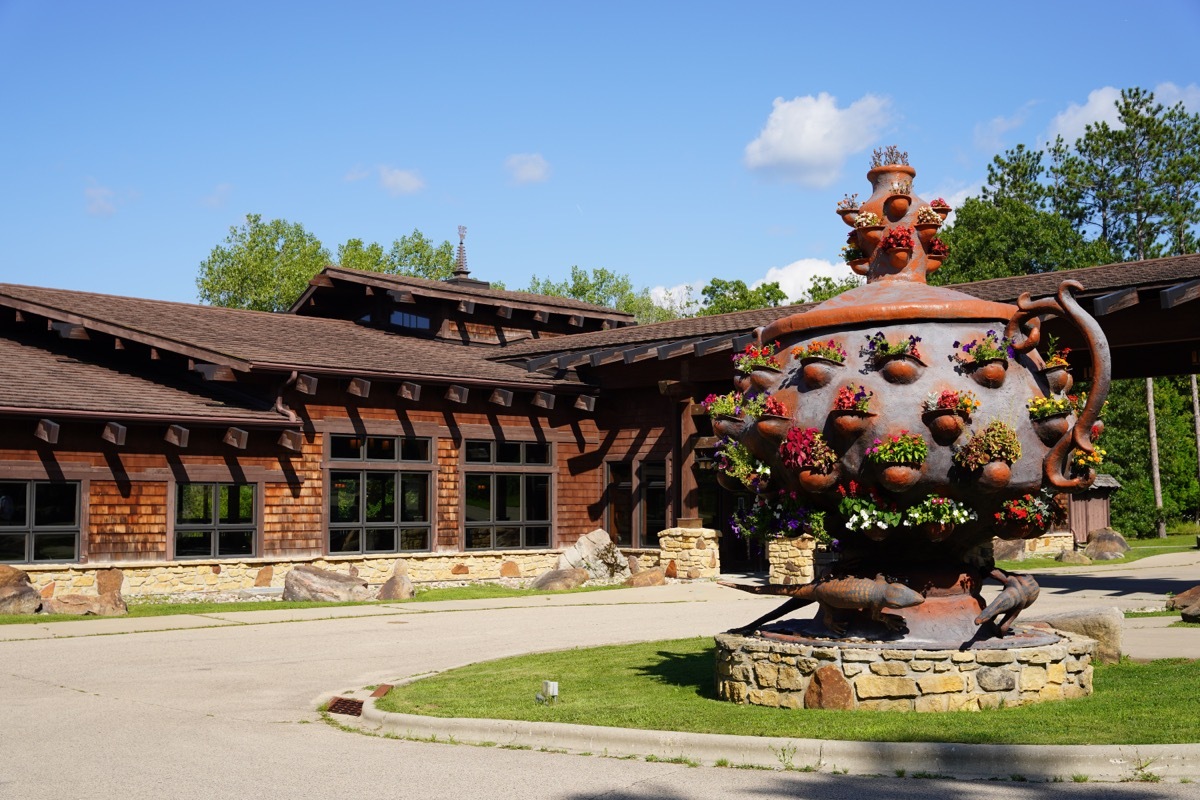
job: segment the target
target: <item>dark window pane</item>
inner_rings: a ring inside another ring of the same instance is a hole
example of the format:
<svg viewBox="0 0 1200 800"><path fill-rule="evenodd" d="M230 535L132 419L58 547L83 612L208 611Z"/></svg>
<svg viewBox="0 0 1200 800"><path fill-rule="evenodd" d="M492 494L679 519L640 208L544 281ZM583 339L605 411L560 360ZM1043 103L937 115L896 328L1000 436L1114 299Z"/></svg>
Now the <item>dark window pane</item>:
<svg viewBox="0 0 1200 800"><path fill-rule="evenodd" d="M239 530L237 531L219 531L218 536L218 556L251 556L254 552L254 532L247 530Z"/></svg>
<svg viewBox="0 0 1200 800"><path fill-rule="evenodd" d="M618 544L632 545L632 514L633 506L632 483L632 465L624 462L614 462L609 464L608 511L609 532Z"/></svg>
<svg viewBox="0 0 1200 800"><path fill-rule="evenodd" d="M223 485L218 487L219 509L219 523L224 524L248 524L253 522L255 514L254 486L249 484Z"/></svg>
<svg viewBox="0 0 1200 800"><path fill-rule="evenodd" d="M409 461L430 462L430 439L419 439L407 438L401 440L400 447L401 460Z"/></svg>
<svg viewBox="0 0 1200 800"><path fill-rule="evenodd" d="M7 562L24 561L26 558L26 546L27 536L24 534L15 535L11 534L0 535L0 562Z"/></svg>
<svg viewBox="0 0 1200 800"><path fill-rule="evenodd" d="M545 465L550 463L550 445L545 443L527 443L525 446L525 463L533 465Z"/></svg>
<svg viewBox="0 0 1200 800"><path fill-rule="evenodd" d="M77 559L76 548L77 535L73 533L48 533L34 535L32 560L37 561L73 561Z"/></svg>
<svg viewBox="0 0 1200 800"><path fill-rule="evenodd" d="M213 520L213 513L212 502L213 492L211 484L177 484L176 522L182 524L211 524Z"/></svg>
<svg viewBox="0 0 1200 800"><path fill-rule="evenodd" d="M395 473L366 473L366 522L394 522L396 518L395 513L395 500L396 478Z"/></svg>
<svg viewBox="0 0 1200 800"><path fill-rule="evenodd" d="M77 512L78 485L73 483L36 483L34 487L34 527L59 526L73 526L77 524L78 517Z"/></svg>
<svg viewBox="0 0 1200 800"><path fill-rule="evenodd" d="M517 464L521 463L522 457L522 444L510 442L496 442L496 463Z"/></svg>
<svg viewBox="0 0 1200 800"><path fill-rule="evenodd" d="M212 556L212 531L176 531L176 557L187 557Z"/></svg>
<svg viewBox="0 0 1200 800"><path fill-rule="evenodd" d="M401 474L401 522L429 522L429 495L428 484L429 478L428 474L418 473Z"/></svg>
<svg viewBox="0 0 1200 800"><path fill-rule="evenodd" d="M524 477L526 482L525 519L532 521L548 521L550 517L550 475L528 475Z"/></svg>
<svg viewBox="0 0 1200 800"><path fill-rule="evenodd" d="M486 522L492 520L492 475L467 474L465 478L466 488L465 500L466 510L466 522Z"/></svg>
<svg viewBox="0 0 1200 800"><path fill-rule="evenodd" d="M27 505L27 494L28 484L21 482L2 482L0 486L0 526L8 526L23 527L28 524L26 519ZM24 548L22 544L21 553L21 560L24 560ZM0 559L6 558L0 554Z"/></svg>
<svg viewBox="0 0 1200 800"><path fill-rule="evenodd" d="M400 533L401 537L401 550L429 550L429 530L424 528L416 528L414 529L402 529Z"/></svg>
<svg viewBox="0 0 1200 800"><path fill-rule="evenodd" d="M332 472L331 476L330 501L330 522L335 523L358 522L360 518L360 491L359 486L360 478L359 473L345 472Z"/></svg>
<svg viewBox="0 0 1200 800"><path fill-rule="evenodd" d="M517 527L496 526L495 549L511 549L521 547L521 529Z"/></svg>
<svg viewBox="0 0 1200 800"><path fill-rule="evenodd" d="M493 477L496 482L496 521L521 521L521 476L517 474L498 474Z"/></svg>
<svg viewBox="0 0 1200 800"><path fill-rule="evenodd" d="M388 528L384 529L372 528L368 528L365 534L365 552L393 552L396 548L396 530Z"/></svg>
<svg viewBox="0 0 1200 800"><path fill-rule="evenodd" d="M465 461L472 463L489 463L492 461L491 452L491 442L468 440L465 446Z"/></svg>
<svg viewBox="0 0 1200 800"><path fill-rule="evenodd" d="M329 549L330 553L357 553L361 551L360 542L360 535L361 531L357 529L330 530L330 544Z"/></svg>
<svg viewBox="0 0 1200 800"><path fill-rule="evenodd" d="M649 462L642 465L644 519L642 535L643 545L654 540L657 534L666 528L667 503L665 462Z"/></svg>
<svg viewBox="0 0 1200 800"><path fill-rule="evenodd" d="M535 526L537 527L525 527L525 546L530 547L549 547L550 543L550 531L549 527Z"/></svg>
<svg viewBox="0 0 1200 800"><path fill-rule="evenodd" d="M396 459L396 454L395 439L391 437L367 437L366 442L366 454L367 460L387 461Z"/></svg>
<svg viewBox="0 0 1200 800"><path fill-rule="evenodd" d="M491 549L491 537L492 529L488 527L480 528L466 528L466 549Z"/></svg>
<svg viewBox="0 0 1200 800"><path fill-rule="evenodd" d="M330 458L337 460L358 460L362 458L363 439L357 436L331 435Z"/></svg>

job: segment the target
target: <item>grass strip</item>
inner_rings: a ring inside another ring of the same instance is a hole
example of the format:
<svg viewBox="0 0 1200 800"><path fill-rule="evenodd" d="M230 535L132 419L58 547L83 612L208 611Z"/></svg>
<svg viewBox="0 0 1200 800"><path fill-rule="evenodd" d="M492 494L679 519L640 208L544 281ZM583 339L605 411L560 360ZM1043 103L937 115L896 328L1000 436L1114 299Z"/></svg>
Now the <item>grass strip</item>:
<svg viewBox="0 0 1200 800"><path fill-rule="evenodd" d="M1181 659L1096 666L1093 695L1089 698L970 713L917 714L904 712L792 710L733 704L716 699L713 640L704 637L528 655L471 665L393 689L378 705L386 711L434 716L544 721L657 730L867 741L1032 744L1166 744L1200 741L1195 722L1200 714L1200 694L1193 690L1200 675L1199 662ZM560 698L555 705L540 705L534 698L545 678L559 682Z"/></svg>
<svg viewBox="0 0 1200 800"><path fill-rule="evenodd" d="M1094 562L1090 565L1063 564L1052 557L1028 557L1020 561L997 561L997 566L1007 570L1024 570L1046 568L1069 570L1097 566L1119 565L1135 562L1151 556L1169 553L1183 552L1196 549L1196 533L1175 533L1163 539L1154 537L1148 538L1126 539L1131 548L1122 558Z"/></svg>

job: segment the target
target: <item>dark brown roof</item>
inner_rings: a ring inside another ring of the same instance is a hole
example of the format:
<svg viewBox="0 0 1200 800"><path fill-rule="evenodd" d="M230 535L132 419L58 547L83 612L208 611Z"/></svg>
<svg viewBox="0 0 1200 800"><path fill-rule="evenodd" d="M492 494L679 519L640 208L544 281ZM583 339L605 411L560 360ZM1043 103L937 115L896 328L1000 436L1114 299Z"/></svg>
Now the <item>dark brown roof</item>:
<svg viewBox="0 0 1200 800"><path fill-rule="evenodd" d="M529 375L524 369L488 360L489 350L395 334L343 320L254 311L7 284L0 284L0 304L61 320L205 361L244 371L252 369L301 370L352 375L415 378L443 378L462 383L545 385L552 382L547 377Z"/></svg>
<svg viewBox="0 0 1200 800"><path fill-rule="evenodd" d="M70 353L72 343L48 336L34 343L28 338L0 338L0 412L42 414L86 412L87 416L101 416L116 420L133 420L145 418L168 418L173 421L187 421L290 426L284 416L250 401L240 403L228 398L214 397L162 375L155 375L152 380L116 366L107 366L81 359Z"/></svg>
<svg viewBox="0 0 1200 800"><path fill-rule="evenodd" d="M580 313L590 318L608 319L621 324L631 324L634 319L632 314L574 299L519 291L502 290L394 274L372 272L329 266L320 273L330 277L386 289L408 290L416 294L429 293L435 296L442 296L537 310L545 309L562 313ZM311 287L292 306L293 313L303 307L307 299L319 287Z"/></svg>
<svg viewBox="0 0 1200 800"><path fill-rule="evenodd" d="M1200 278L1200 254L1190 254L1142 261L1124 262L1071 270L1065 270L1033 275L1023 275L954 285L949 287L980 298L1002 302L1014 302L1021 293L1028 291L1035 297L1053 295L1063 280L1075 280L1083 285L1085 293L1089 295L1136 286L1142 289L1161 288Z"/></svg>

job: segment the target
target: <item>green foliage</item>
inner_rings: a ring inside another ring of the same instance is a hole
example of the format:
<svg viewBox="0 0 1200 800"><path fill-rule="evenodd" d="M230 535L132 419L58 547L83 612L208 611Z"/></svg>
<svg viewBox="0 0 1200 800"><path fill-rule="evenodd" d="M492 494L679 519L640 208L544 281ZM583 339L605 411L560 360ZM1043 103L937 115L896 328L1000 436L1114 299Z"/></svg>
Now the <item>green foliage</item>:
<svg viewBox="0 0 1200 800"><path fill-rule="evenodd" d="M361 239L351 239L339 247L337 253L338 265L344 268L410 276L442 281L452 275L456 262L454 247L448 239L435 246L419 229L414 229L412 233L395 240L387 251L378 243L365 244Z"/></svg>
<svg viewBox="0 0 1200 800"><path fill-rule="evenodd" d="M922 465L928 455L928 446L923 437L918 434L903 431L899 434L889 435L882 439L878 438L865 451L865 455L871 462L879 464L901 464L916 466Z"/></svg>
<svg viewBox="0 0 1200 800"><path fill-rule="evenodd" d="M221 306L266 311L284 311L305 291L310 279L329 262L329 253L317 238L305 230L302 225L279 219L263 222L260 215L250 214L241 226L231 228L223 244L214 248L207 259L201 263L196 281L200 302Z"/></svg>
<svg viewBox="0 0 1200 800"><path fill-rule="evenodd" d="M719 278L713 278L701 291L703 299L696 316L707 316L770 307L780 306L787 300L787 296L780 287L778 282L767 282L751 290L742 280L727 281Z"/></svg>
<svg viewBox="0 0 1200 800"><path fill-rule="evenodd" d="M972 435L965 445L954 452L953 459L954 463L969 470L979 470L991 461L1004 461L1010 464L1018 460L1021 455L1021 446L1016 431L1006 423L997 420L991 422L981 431Z"/></svg>
<svg viewBox="0 0 1200 800"><path fill-rule="evenodd" d="M863 285L863 279L853 276L837 279L826 276L813 276L808 287L797 302L808 303L818 303L823 302L844 292Z"/></svg>
<svg viewBox="0 0 1200 800"><path fill-rule="evenodd" d="M604 268L595 268L590 271L572 265L570 279L555 282L549 278L543 279L534 276L527 291L539 294L571 298L633 314L639 325L676 319L683 315L683 308L656 304L645 287L636 291L629 276L616 273Z"/></svg>

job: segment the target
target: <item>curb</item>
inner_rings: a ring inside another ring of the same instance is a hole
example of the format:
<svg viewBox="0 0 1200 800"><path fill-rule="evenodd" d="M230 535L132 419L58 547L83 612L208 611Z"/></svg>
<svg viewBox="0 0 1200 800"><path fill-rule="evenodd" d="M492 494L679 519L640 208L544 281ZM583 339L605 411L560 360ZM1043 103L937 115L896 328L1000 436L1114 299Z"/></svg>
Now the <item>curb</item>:
<svg viewBox="0 0 1200 800"><path fill-rule="evenodd" d="M576 754L685 760L707 766L744 766L855 774L910 775L972 779L1070 780L1076 774L1097 781L1115 781L1200 779L1200 744L1168 745L990 745L914 742L910 743L841 741L642 730L546 722L430 717L379 711L369 699L357 724L365 731L384 733L404 738L451 743L553 750ZM356 718L338 716L346 723Z"/></svg>

